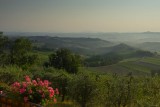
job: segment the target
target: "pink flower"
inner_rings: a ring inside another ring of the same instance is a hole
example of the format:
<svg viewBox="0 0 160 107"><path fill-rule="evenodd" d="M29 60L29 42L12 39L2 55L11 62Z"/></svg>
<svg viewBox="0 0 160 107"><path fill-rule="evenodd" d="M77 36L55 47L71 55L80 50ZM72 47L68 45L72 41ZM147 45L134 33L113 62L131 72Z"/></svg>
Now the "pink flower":
<svg viewBox="0 0 160 107"><path fill-rule="evenodd" d="M21 87L20 83L19 82L15 82L11 85L13 90L13 91L18 92L20 87Z"/></svg>
<svg viewBox="0 0 160 107"><path fill-rule="evenodd" d="M57 87L55 90L56 94L59 94L59 91Z"/></svg>
<svg viewBox="0 0 160 107"><path fill-rule="evenodd" d="M18 82L16 82L12 84L12 88L14 93L17 93L23 98L24 102L31 101L33 100L31 99L35 99L38 97L34 96L35 92L36 94L40 94L40 98L36 100L40 101L39 100L41 101L37 103L41 103L42 100L47 101L47 100L51 100L55 102L57 102L57 98L56 100L55 96L56 98L55 93L56 95L59 94L58 88L55 89L55 90L51 87L48 85L52 84L47 80L45 80L43 81L38 78L36 79L38 80L31 80L29 76L25 76L25 81L20 83ZM0 94L3 94L3 91L0 90Z"/></svg>
<svg viewBox="0 0 160 107"><path fill-rule="evenodd" d="M31 89L27 92L30 94L33 92Z"/></svg>
<svg viewBox="0 0 160 107"><path fill-rule="evenodd" d="M49 90L49 94L50 92L49 96L51 99L54 95L54 90L52 89L53 90Z"/></svg>
<svg viewBox="0 0 160 107"><path fill-rule="evenodd" d="M33 85L36 86L38 85L36 80L32 80Z"/></svg>
<svg viewBox="0 0 160 107"><path fill-rule="evenodd" d="M38 84L38 85L43 86L44 86L44 85L43 81L39 81Z"/></svg>
<svg viewBox="0 0 160 107"><path fill-rule="evenodd" d="M44 84L47 88L49 84L49 81L48 80L44 80Z"/></svg>
<svg viewBox="0 0 160 107"><path fill-rule="evenodd" d="M48 90L53 90L53 88L52 87L48 87Z"/></svg>
<svg viewBox="0 0 160 107"><path fill-rule="evenodd" d="M31 80L29 76L25 76L25 80L28 82L31 82Z"/></svg>
<svg viewBox="0 0 160 107"><path fill-rule="evenodd" d="M19 82L15 82L11 85L14 87L20 88L18 87L20 87L20 83Z"/></svg>
<svg viewBox="0 0 160 107"><path fill-rule="evenodd" d="M23 89L24 88L28 87L27 86L27 83L26 82L22 82Z"/></svg>
<svg viewBox="0 0 160 107"><path fill-rule="evenodd" d="M55 97L54 100L55 104L57 101L57 99Z"/></svg>
<svg viewBox="0 0 160 107"><path fill-rule="evenodd" d="M28 97L24 97L24 102L27 102L28 101Z"/></svg>
<svg viewBox="0 0 160 107"><path fill-rule="evenodd" d="M39 93L41 94L43 91L42 90L38 90Z"/></svg>
<svg viewBox="0 0 160 107"><path fill-rule="evenodd" d="M53 94L49 94L49 97L52 98L53 96Z"/></svg>
<svg viewBox="0 0 160 107"><path fill-rule="evenodd" d="M45 98L45 94L43 92L42 97L43 98Z"/></svg>
<svg viewBox="0 0 160 107"><path fill-rule="evenodd" d="M23 94L26 90L27 89L21 88L20 90L20 94Z"/></svg>
<svg viewBox="0 0 160 107"><path fill-rule="evenodd" d="M0 94L3 94L3 91L0 91Z"/></svg>

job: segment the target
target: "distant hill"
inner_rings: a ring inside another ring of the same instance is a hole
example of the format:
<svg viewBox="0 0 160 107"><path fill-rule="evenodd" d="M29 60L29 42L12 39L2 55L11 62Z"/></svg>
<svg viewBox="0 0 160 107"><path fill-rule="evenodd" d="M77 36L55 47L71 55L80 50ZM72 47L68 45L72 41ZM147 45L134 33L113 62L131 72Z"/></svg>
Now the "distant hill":
<svg viewBox="0 0 160 107"><path fill-rule="evenodd" d="M28 38L32 41L36 49L43 50L52 50L60 48L67 48L75 52L82 54L99 54L98 49L103 48L110 47L114 45L115 45L115 44L109 41L103 40L96 38L79 38L63 37L58 37L42 36L32 36L30 37L26 37Z"/></svg>
<svg viewBox="0 0 160 107"><path fill-rule="evenodd" d="M55 50L61 48L65 48L69 49L74 52L79 54L90 55L100 55L112 52L113 53L123 54L123 56L128 55L134 55L137 50L140 50L136 48L135 48L123 43L117 44L114 43L109 41L98 39L100 38L88 38L80 37L82 38L65 37L59 37L41 36L31 36L26 38L30 39L33 42L34 46L35 49L43 51L46 50L46 51Z"/></svg>
<svg viewBox="0 0 160 107"><path fill-rule="evenodd" d="M106 53L113 52L124 53L132 51L137 50L137 49L126 44L122 43L109 47L103 47L98 49L99 53L103 54Z"/></svg>
<svg viewBox="0 0 160 107"><path fill-rule="evenodd" d="M42 51L52 51L61 48L65 48L69 49L74 52L79 54L90 55L100 55L112 52L120 54L124 54L126 55L134 52L139 49L137 48L135 48L126 44L122 43L120 43L120 44L97 38L89 38L81 37L77 38L71 37L60 37L42 36L24 36L27 38L31 40L34 46L34 49ZM149 43L139 44L137 46L138 48L139 46L142 50L148 48L146 47L150 47ZM156 46L156 49L160 49L157 47L159 46L159 42L155 43L155 42L151 44ZM21 36L10 36L10 38L15 39L15 38L19 38ZM142 48L145 47L147 48ZM146 46L147 45L149 46Z"/></svg>
<svg viewBox="0 0 160 107"><path fill-rule="evenodd" d="M159 42L160 40L160 32L152 32L148 31L146 32L129 32L124 33L112 32L104 33L100 32L94 33L87 33L83 32L79 33L55 33L39 32L4 32L4 35L13 36L11 37L16 36L46 36L57 37L55 36L60 37L66 37L77 38L81 37L86 38L86 37L93 38L100 38L100 39L114 42L121 43L134 43L138 44L136 43L151 42Z"/></svg>
<svg viewBox="0 0 160 107"><path fill-rule="evenodd" d="M146 42L136 45L138 47L145 50L154 51L160 51L160 42Z"/></svg>
<svg viewBox="0 0 160 107"><path fill-rule="evenodd" d="M105 48L104 47L102 51L101 49L101 53L103 54L92 56L90 57L85 60L86 66L96 67L101 66L103 66L115 64L125 59L132 58L137 58L150 57L155 56L155 54L151 52L138 49L132 47L125 44L121 44L114 46Z"/></svg>

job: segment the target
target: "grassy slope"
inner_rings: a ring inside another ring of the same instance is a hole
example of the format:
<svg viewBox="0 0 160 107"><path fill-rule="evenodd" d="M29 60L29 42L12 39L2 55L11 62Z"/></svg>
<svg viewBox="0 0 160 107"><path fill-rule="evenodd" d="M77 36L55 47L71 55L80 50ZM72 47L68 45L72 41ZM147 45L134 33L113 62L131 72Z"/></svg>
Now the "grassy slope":
<svg viewBox="0 0 160 107"><path fill-rule="evenodd" d="M111 73L126 74L130 72L131 72L135 75L146 75L150 74L150 71L155 70L156 70L160 69L160 57L148 57L144 58L133 58L124 60L117 64L112 65L108 66L94 67L87 68L95 71L99 71L104 73L108 72L106 73Z"/></svg>

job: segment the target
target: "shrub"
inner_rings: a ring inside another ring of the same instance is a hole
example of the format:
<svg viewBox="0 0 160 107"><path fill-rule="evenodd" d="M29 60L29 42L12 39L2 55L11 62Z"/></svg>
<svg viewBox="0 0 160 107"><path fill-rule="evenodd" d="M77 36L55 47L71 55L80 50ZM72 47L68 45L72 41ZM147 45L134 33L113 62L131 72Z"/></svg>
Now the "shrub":
<svg viewBox="0 0 160 107"><path fill-rule="evenodd" d="M91 74L83 73L84 72L79 72L79 74L75 75L71 81L70 84L70 93L73 99L79 104L80 104L81 107L91 106L95 105L95 101L94 100L96 96L97 98L98 94L98 89L96 80L95 75Z"/></svg>
<svg viewBox="0 0 160 107"><path fill-rule="evenodd" d="M55 91L52 87L48 86L51 84L48 80L41 81L38 77L37 80L31 80L29 76L25 76L25 81L20 83L19 82L15 82L11 85L13 94L21 96L19 97L25 101L23 102L29 102L27 101L43 105L47 104L50 101L52 101L57 102L56 97L59 93L58 89L56 87Z"/></svg>
<svg viewBox="0 0 160 107"><path fill-rule="evenodd" d="M7 66L5 67L0 67L0 82L3 82L7 84L11 84L15 81L22 81L25 74L26 75L32 76L32 74L31 73L27 71L23 71L20 67L14 66Z"/></svg>

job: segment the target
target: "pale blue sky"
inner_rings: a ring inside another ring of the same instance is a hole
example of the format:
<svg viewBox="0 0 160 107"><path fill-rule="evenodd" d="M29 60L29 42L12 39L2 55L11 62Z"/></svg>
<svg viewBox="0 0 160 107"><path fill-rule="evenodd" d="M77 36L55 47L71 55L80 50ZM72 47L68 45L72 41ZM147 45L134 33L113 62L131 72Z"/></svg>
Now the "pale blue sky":
<svg viewBox="0 0 160 107"><path fill-rule="evenodd" d="M0 0L0 31L15 31L20 32L18 31L25 32L23 31L30 32L132 32L155 31L160 31L160 0Z"/></svg>

